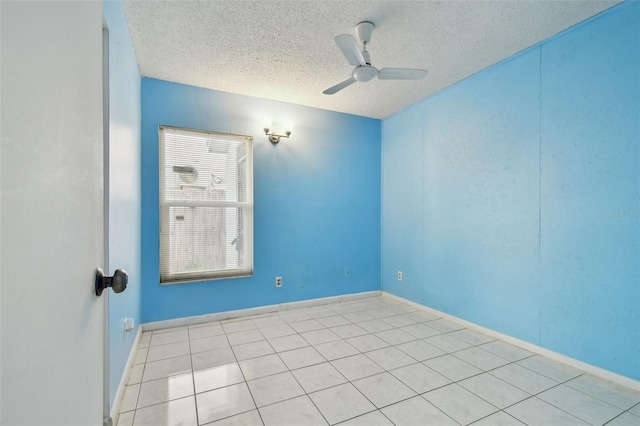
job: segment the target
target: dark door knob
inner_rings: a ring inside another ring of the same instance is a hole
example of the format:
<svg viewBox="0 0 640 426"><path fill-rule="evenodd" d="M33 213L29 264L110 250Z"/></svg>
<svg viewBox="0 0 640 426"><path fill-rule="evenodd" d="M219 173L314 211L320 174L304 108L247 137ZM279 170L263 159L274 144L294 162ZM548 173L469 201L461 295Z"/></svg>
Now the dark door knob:
<svg viewBox="0 0 640 426"><path fill-rule="evenodd" d="M113 276L106 276L101 268L97 268L96 272L95 283L95 292L97 296L101 295L104 289L111 287L115 293L121 293L126 289L128 281L128 276L125 270L119 269L115 271Z"/></svg>

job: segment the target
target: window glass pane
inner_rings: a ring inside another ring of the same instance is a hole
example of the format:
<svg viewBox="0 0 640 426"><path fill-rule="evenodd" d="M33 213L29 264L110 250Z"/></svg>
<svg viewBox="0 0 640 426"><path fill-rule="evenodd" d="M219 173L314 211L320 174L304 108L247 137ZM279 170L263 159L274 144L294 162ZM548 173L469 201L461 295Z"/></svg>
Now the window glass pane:
<svg viewBox="0 0 640 426"><path fill-rule="evenodd" d="M160 182L161 221L160 225L161 239L161 282L172 282L221 277L243 276L252 274L253 230L251 138L245 137L162 127L160 131L161 147Z"/></svg>
<svg viewBox="0 0 640 426"><path fill-rule="evenodd" d="M240 197L246 194L247 184L247 172L246 168L247 144L245 139L235 140L228 138L179 130L167 130L165 132L165 186L165 201L175 201L188 199L225 201L234 202L247 200Z"/></svg>
<svg viewBox="0 0 640 426"><path fill-rule="evenodd" d="M166 228L169 234L164 237L168 240L168 248L170 261L166 272L170 275L185 273L200 273L208 271L217 271L229 269L244 269L244 262L245 230L245 212L243 208L178 207L168 207L167 215L169 224Z"/></svg>

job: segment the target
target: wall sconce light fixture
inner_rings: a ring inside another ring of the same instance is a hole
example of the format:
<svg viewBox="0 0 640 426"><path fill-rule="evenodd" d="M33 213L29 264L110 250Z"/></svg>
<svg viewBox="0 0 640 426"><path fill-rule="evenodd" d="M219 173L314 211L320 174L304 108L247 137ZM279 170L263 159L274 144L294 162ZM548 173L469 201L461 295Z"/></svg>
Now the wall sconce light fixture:
<svg viewBox="0 0 640 426"><path fill-rule="evenodd" d="M269 127L264 127L263 129L269 140L272 144L276 144L280 142L281 137L289 138L292 132L290 130L286 130L284 135L280 135L273 133L269 133L270 130Z"/></svg>

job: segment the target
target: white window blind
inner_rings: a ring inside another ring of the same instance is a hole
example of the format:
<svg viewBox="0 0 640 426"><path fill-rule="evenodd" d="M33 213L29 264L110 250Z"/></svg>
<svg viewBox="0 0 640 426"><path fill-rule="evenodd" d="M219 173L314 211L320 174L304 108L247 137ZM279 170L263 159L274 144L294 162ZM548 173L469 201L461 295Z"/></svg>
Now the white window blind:
<svg viewBox="0 0 640 426"><path fill-rule="evenodd" d="M252 137L240 136L160 126L160 283L166 283L253 275L253 160Z"/></svg>

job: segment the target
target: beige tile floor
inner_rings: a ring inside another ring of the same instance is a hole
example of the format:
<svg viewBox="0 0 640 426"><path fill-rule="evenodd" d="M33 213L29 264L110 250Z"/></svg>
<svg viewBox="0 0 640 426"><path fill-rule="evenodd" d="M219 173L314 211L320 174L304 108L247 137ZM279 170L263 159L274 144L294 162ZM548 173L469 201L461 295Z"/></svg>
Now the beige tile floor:
<svg viewBox="0 0 640 426"><path fill-rule="evenodd" d="M359 300L143 333L121 405L117 426L142 425L242 425L291 426L339 424L347 426L404 425L624 425L640 426L640 392L611 383L501 341L391 298L377 297Z"/></svg>

